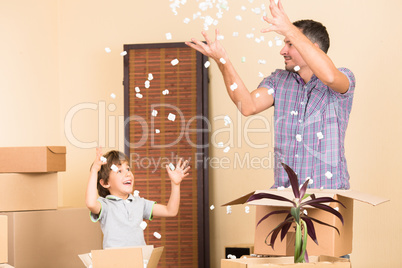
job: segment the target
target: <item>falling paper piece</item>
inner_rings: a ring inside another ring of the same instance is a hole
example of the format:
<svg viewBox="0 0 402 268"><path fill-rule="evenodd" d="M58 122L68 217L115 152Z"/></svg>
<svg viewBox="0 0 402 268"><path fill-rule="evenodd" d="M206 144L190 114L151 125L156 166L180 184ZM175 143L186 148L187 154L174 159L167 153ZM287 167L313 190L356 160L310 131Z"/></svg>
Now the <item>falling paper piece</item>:
<svg viewBox="0 0 402 268"><path fill-rule="evenodd" d="M259 62L257 63L262 64L266 64L266 60L261 59L257 61Z"/></svg>
<svg viewBox="0 0 402 268"><path fill-rule="evenodd" d="M333 208L337 211L339 211L339 207L337 207Z"/></svg>
<svg viewBox="0 0 402 268"><path fill-rule="evenodd" d="M171 163L169 163L169 168L173 171L176 169L174 165Z"/></svg>
<svg viewBox="0 0 402 268"><path fill-rule="evenodd" d="M284 186L281 186L277 187L277 190L284 190L286 188Z"/></svg>
<svg viewBox="0 0 402 268"><path fill-rule="evenodd" d="M142 221L140 225L141 229L144 230L146 229L147 225L148 224L144 221Z"/></svg>
<svg viewBox="0 0 402 268"><path fill-rule="evenodd" d="M256 93L255 96L257 98L261 95L258 93Z"/></svg>
<svg viewBox="0 0 402 268"><path fill-rule="evenodd" d="M115 97L117 96L113 93L111 93L110 97L113 99L117 98Z"/></svg>
<svg viewBox="0 0 402 268"><path fill-rule="evenodd" d="M171 61L171 64L174 66L178 64L179 62L179 60L177 59L175 59Z"/></svg>
<svg viewBox="0 0 402 268"><path fill-rule="evenodd" d="M164 34L166 35L166 39L168 40L171 40L172 39L172 35L173 34L169 33Z"/></svg>
<svg viewBox="0 0 402 268"><path fill-rule="evenodd" d="M214 205L211 205L210 208L210 210L214 210L215 206L214 208Z"/></svg>
<svg viewBox="0 0 402 268"><path fill-rule="evenodd" d="M245 206L245 213L247 213L247 215L250 211L250 210L249 206Z"/></svg>
<svg viewBox="0 0 402 268"><path fill-rule="evenodd" d="M323 139L323 135L322 132L319 132L316 134L319 140Z"/></svg>
<svg viewBox="0 0 402 268"><path fill-rule="evenodd" d="M163 95L168 95L169 94L169 90L168 89L166 89L163 91L162 92Z"/></svg>
<svg viewBox="0 0 402 268"><path fill-rule="evenodd" d="M230 87L231 90L233 91L238 88L238 85L235 83L233 83Z"/></svg>
<svg viewBox="0 0 402 268"><path fill-rule="evenodd" d="M153 234L155 238L160 239L161 237L161 236L158 232L154 232L154 234Z"/></svg>
<svg viewBox="0 0 402 268"><path fill-rule="evenodd" d="M148 80L146 80L144 84L145 84L145 88L149 88L150 86L150 81Z"/></svg>
<svg viewBox="0 0 402 268"><path fill-rule="evenodd" d="M188 24L190 21L190 19L188 18L186 18L182 21L186 24Z"/></svg>
<svg viewBox="0 0 402 268"><path fill-rule="evenodd" d="M232 213L232 209L231 206L227 206L226 208L226 212L227 214L231 214Z"/></svg>
<svg viewBox="0 0 402 268"><path fill-rule="evenodd" d="M176 115L175 115L171 113L169 113L168 118L168 120L173 121L175 121Z"/></svg>
<svg viewBox="0 0 402 268"><path fill-rule="evenodd" d="M207 68L210 66L210 62L208 61L207 61L204 63L204 67Z"/></svg>
<svg viewBox="0 0 402 268"><path fill-rule="evenodd" d="M226 115L224 118L225 126L226 126L231 123L231 121L230 117Z"/></svg>
<svg viewBox="0 0 402 268"><path fill-rule="evenodd" d="M248 33L250 34L246 34L246 36L249 40L250 39L254 38L254 34L252 33Z"/></svg>
<svg viewBox="0 0 402 268"><path fill-rule="evenodd" d="M238 37L239 35L239 33L237 32L233 32L233 37Z"/></svg>
<svg viewBox="0 0 402 268"><path fill-rule="evenodd" d="M160 133L160 130L159 129L155 129L155 133Z"/></svg>
<svg viewBox="0 0 402 268"><path fill-rule="evenodd" d="M245 6L242 6L241 8L244 12L247 8Z"/></svg>
<svg viewBox="0 0 402 268"><path fill-rule="evenodd" d="M119 171L118 170L118 167L117 166L113 164L111 167L111 169L115 172Z"/></svg>
<svg viewBox="0 0 402 268"><path fill-rule="evenodd" d="M217 40L224 40L224 36L222 35L217 35Z"/></svg>
<svg viewBox="0 0 402 268"><path fill-rule="evenodd" d="M308 215L307 209L306 211L304 208L303 213L303 214Z"/></svg>
<svg viewBox="0 0 402 268"><path fill-rule="evenodd" d="M269 88L271 89L268 89L268 94L271 95L274 93L274 89L273 88Z"/></svg>
<svg viewBox="0 0 402 268"><path fill-rule="evenodd" d="M276 39L276 46L281 46L282 44L282 40L278 39L277 41Z"/></svg>
<svg viewBox="0 0 402 268"><path fill-rule="evenodd" d="M123 56L127 55L127 51L124 51L119 54L122 56Z"/></svg>
<svg viewBox="0 0 402 268"><path fill-rule="evenodd" d="M107 159L103 156L101 156L100 159L102 163L106 163L107 161Z"/></svg>
<svg viewBox="0 0 402 268"><path fill-rule="evenodd" d="M230 149L229 145L228 147L227 147L222 151L225 153L227 153Z"/></svg>
<svg viewBox="0 0 402 268"><path fill-rule="evenodd" d="M255 38L255 42L260 43L261 43L261 39L257 38Z"/></svg>
<svg viewBox="0 0 402 268"><path fill-rule="evenodd" d="M224 58L220 58L220 62L223 64L226 64L226 62Z"/></svg>
<svg viewBox="0 0 402 268"><path fill-rule="evenodd" d="M241 61L243 64L246 60L246 57L243 56L241 59Z"/></svg>
<svg viewBox="0 0 402 268"><path fill-rule="evenodd" d="M140 88L139 87L135 87L135 90L138 94L140 92Z"/></svg>
<svg viewBox="0 0 402 268"><path fill-rule="evenodd" d="M295 72L297 72L301 69L300 68L299 66L295 66L294 69Z"/></svg>
<svg viewBox="0 0 402 268"><path fill-rule="evenodd" d="M223 148L223 144L224 146L223 142L219 142L218 145L219 148Z"/></svg>
<svg viewBox="0 0 402 268"><path fill-rule="evenodd" d="M308 178L307 176L306 181L308 180L308 184L313 184L313 180L309 177Z"/></svg>
<svg viewBox="0 0 402 268"><path fill-rule="evenodd" d="M303 141L302 140L302 136L299 134L296 135L296 140L299 142Z"/></svg>
<svg viewBox="0 0 402 268"><path fill-rule="evenodd" d="M140 93L136 93L136 97L139 98L143 98L143 95Z"/></svg>
<svg viewBox="0 0 402 268"><path fill-rule="evenodd" d="M272 47L273 45L273 43L270 39L268 42L269 47Z"/></svg>
<svg viewBox="0 0 402 268"><path fill-rule="evenodd" d="M154 78L152 73L149 73L148 76L148 80L150 81L154 79L152 78Z"/></svg>
<svg viewBox="0 0 402 268"><path fill-rule="evenodd" d="M135 190L133 195L138 197L139 195L139 191L137 190Z"/></svg>
<svg viewBox="0 0 402 268"><path fill-rule="evenodd" d="M235 18L237 19L235 20L242 21L242 17L239 15L238 14Z"/></svg>
<svg viewBox="0 0 402 268"><path fill-rule="evenodd" d="M325 174L325 176L328 178L326 179L331 179L333 176L334 175L330 172L328 170Z"/></svg>
<svg viewBox="0 0 402 268"><path fill-rule="evenodd" d="M260 72L259 72L258 76L261 78L265 77L264 76L264 74Z"/></svg>
<svg viewBox="0 0 402 268"><path fill-rule="evenodd" d="M158 113L158 111L157 110L153 110L152 112L152 116L156 117Z"/></svg>
<svg viewBox="0 0 402 268"><path fill-rule="evenodd" d="M108 47L106 47L105 50L108 54L109 53L111 52L111 49Z"/></svg>

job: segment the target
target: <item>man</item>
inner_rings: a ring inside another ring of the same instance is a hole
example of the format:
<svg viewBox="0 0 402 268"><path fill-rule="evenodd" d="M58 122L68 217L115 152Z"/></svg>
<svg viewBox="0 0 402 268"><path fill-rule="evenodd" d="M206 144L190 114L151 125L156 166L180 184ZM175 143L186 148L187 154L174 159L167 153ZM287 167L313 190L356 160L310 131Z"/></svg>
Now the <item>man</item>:
<svg viewBox="0 0 402 268"><path fill-rule="evenodd" d="M244 116L254 115L274 105L275 131L275 167L274 172L275 182L273 187L289 186L288 176L280 164L282 162L290 166L298 175L300 184L310 178L310 188L350 189L349 178L344 151L344 139L352 104L355 85L355 79L353 73L345 68L337 69L326 53L329 47L329 37L325 27L320 23L310 20L298 21L292 24L288 18L280 1L276 5L274 0L270 0L270 10L272 18L263 17L271 25L261 32L269 32L273 31L284 36L285 45L280 53L285 59L285 70L277 70L262 81L257 89L250 93L240 78L229 59L224 49L216 39L212 42L204 32L202 32L207 44L194 39L186 44L216 61L223 76L228 94ZM220 34L216 29L216 35Z"/></svg>

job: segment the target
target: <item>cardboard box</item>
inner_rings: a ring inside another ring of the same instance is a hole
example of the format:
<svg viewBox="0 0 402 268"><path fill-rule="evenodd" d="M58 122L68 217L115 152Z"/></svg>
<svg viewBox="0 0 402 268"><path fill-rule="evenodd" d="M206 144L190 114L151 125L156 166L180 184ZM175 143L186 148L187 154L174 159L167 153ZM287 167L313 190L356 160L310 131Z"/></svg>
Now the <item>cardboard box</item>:
<svg viewBox="0 0 402 268"><path fill-rule="evenodd" d="M6 264L0 264L0 268L15 268L13 266Z"/></svg>
<svg viewBox="0 0 402 268"><path fill-rule="evenodd" d="M295 267L301 267L324 268L350 268L351 264L349 260L345 259L327 256L313 256L309 258L310 263L297 264L293 264L294 260L293 257L282 257L260 258L254 258L228 259L221 259L221 268L264 268L268 267L272 268Z"/></svg>
<svg viewBox="0 0 402 268"><path fill-rule="evenodd" d="M337 257L352 253L353 223L353 201L355 200L375 205L388 201L387 199L381 198L366 194L350 190L330 190L308 189L307 193L315 193L316 197L331 197L343 203L346 208L335 202L328 205L332 207L338 207L344 219L344 226L337 217L328 212L316 209L311 207L307 209L308 215L338 228L340 232L339 236L336 230L330 227L315 223L314 224L319 245L317 245L308 237L307 250L308 254L314 256L325 255ZM278 224L284 220L286 214L277 214L271 216L262 222L257 226L255 231L254 250L255 254L282 256L290 256L294 255L294 249L295 233L291 228L287 235L282 242L279 236L274 245L274 249L265 243L266 238L269 232L275 228ZM256 214L256 223L269 212L276 210L290 209L291 203L267 199L262 199L246 203L252 205L257 205ZM257 191L250 193L224 205L228 205L245 204L249 197L255 193L270 193L282 196L292 200L293 198L293 192L289 189L280 191L273 189L271 190Z"/></svg>
<svg viewBox="0 0 402 268"><path fill-rule="evenodd" d="M46 267L69 268L83 268L82 263L77 255L83 252L88 252L92 249L102 249L102 233L99 224L93 223L89 217L89 210L86 208L64 208L59 210L41 211L10 212L3 214L8 216L8 231L9 237L8 247L9 251L8 258L8 263L13 266L20 268L41 268Z"/></svg>
<svg viewBox="0 0 402 268"><path fill-rule="evenodd" d="M78 255L86 267L101 268L119 267L120 268L156 268L163 252L163 247L154 248L151 244L150 246L133 247L123 248L113 248L102 250L92 250L91 254L86 254Z"/></svg>
<svg viewBox="0 0 402 268"><path fill-rule="evenodd" d="M43 146L41 147L0 147L0 173L38 173L49 172L66 171L66 146Z"/></svg>
<svg viewBox="0 0 402 268"><path fill-rule="evenodd" d="M58 204L58 177L57 173L26 174L18 173L8 173L6 174L0 174L0 211L4 212L9 211L36 210L41 210L56 209Z"/></svg>
<svg viewBox="0 0 402 268"><path fill-rule="evenodd" d="M0 215L0 263L7 263L8 261L8 221L7 216L3 215Z"/></svg>
<svg viewBox="0 0 402 268"><path fill-rule="evenodd" d="M236 258L239 258L245 255L250 255L254 253L254 245L252 244L238 244L236 245L226 246L225 249L225 253L226 259L229 254L232 255L236 256Z"/></svg>

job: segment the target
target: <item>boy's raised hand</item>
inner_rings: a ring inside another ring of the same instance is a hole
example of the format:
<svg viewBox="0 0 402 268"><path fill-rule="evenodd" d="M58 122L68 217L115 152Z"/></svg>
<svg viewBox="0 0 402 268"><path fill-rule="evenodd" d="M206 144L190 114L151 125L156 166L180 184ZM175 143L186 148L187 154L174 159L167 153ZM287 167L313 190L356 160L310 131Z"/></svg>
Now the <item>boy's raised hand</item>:
<svg viewBox="0 0 402 268"><path fill-rule="evenodd" d="M99 148L96 148L96 156L91 169L92 169L97 172L100 170L102 165L106 164L106 162L102 162L101 158L102 156L102 150L99 146Z"/></svg>
<svg viewBox="0 0 402 268"><path fill-rule="evenodd" d="M190 166L188 166L188 162L187 160L183 162L182 163L182 159L179 159L174 171L171 170L168 165L166 165L166 169L171 180L175 185L179 185L184 177L188 176L189 175L188 171L190 170Z"/></svg>

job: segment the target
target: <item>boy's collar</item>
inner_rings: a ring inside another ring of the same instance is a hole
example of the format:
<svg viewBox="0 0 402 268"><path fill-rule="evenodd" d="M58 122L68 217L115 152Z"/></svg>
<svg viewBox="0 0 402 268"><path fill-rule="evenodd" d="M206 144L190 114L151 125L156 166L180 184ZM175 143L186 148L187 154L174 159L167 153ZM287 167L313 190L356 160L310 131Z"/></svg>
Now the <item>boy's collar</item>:
<svg viewBox="0 0 402 268"><path fill-rule="evenodd" d="M113 195L108 195L107 194L106 199L118 201L119 200L124 200L121 198L117 197ZM131 194L129 194L128 198L125 200L128 200L133 201L134 199L133 195Z"/></svg>

